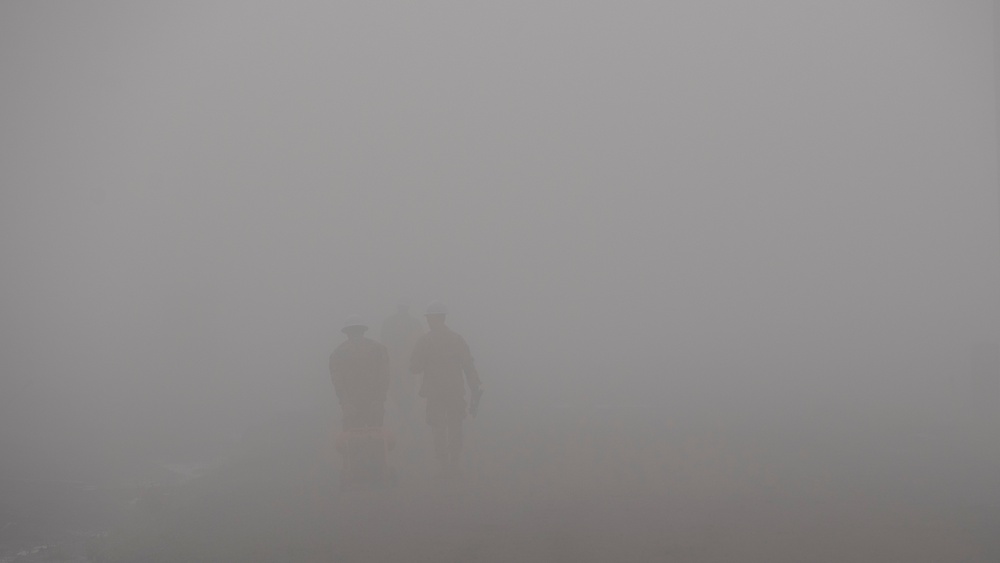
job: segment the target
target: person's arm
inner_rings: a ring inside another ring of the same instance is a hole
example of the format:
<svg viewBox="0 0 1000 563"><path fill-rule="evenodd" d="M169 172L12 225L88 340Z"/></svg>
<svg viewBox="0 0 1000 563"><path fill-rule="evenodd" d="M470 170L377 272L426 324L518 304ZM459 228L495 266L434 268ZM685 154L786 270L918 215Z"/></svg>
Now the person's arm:
<svg viewBox="0 0 1000 563"><path fill-rule="evenodd" d="M383 402L387 396L391 381L391 371L389 354L386 346L382 344L378 344L378 372L380 384L380 390Z"/></svg>
<svg viewBox="0 0 1000 563"><path fill-rule="evenodd" d="M426 366L426 355L422 341L418 340L413 349L410 359L409 368L411 373L418 374L424 373Z"/></svg>
<svg viewBox="0 0 1000 563"><path fill-rule="evenodd" d="M482 384L477 370L474 363L469 346L463 340L462 343L463 350L462 357L462 368L465 375L466 382L472 392L475 392L481 389Z"/></svg>
<svg viewBox="0 0 1000 563"><path fill-rule="evenodd" d="M344 403L344 399L343 395L344 391L343 374L341 363L336 352L335 352L330 356L329 365L329 369L332 381L338 401L342 406Z"/></svg>
<svg viewBox="0 0 1000 563"><path fill-rule="evenodd" d="M418 397L426 397L426 391L425 386L426 380L425 373L427 366L427 360L425 347L423 338L419 338L415 344L411 353L409 369L411 373L420 375L419 381L418 392Z"/></svg>

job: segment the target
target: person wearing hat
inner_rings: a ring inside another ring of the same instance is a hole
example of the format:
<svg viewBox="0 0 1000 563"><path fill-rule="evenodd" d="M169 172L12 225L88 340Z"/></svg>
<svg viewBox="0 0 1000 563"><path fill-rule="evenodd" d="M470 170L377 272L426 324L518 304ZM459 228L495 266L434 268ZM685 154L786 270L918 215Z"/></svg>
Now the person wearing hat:
<svg viewBox="0 0 1000 563"><path fill-rule="evenodd" d="M344 430L383 427L384 407L390 379L389 356L385 346L364 336L368 327L360 317L353 315L346 320L342 330L348 338L330 355L329 368L335 391L343 413L342 424Z"/></svg>
<svg viewBox="0 0 1000 563"><path fill-rule="evenodd" d="M389 354L391 371L391 381L389 394L391 399L390 404L395 404L400 430L410 430L415 424L416 416L415 409L417 401L416 378L408 369L408 363L416 342L424 332L420 320L409 313L409 306L404 302L397 304L396 313L385 319L381 326L379 341L386 346Z"/></svg>
<svg viewBox="0 0 1000 563"><path fill-rule="evenodd" d="M430 330L417 341L411 356L410 370L414 373L423 375L418 395L426 399L426 422L432 429L435 458L440 461L443 476L457 476L460 472L462 444L462 422L467 412L465 389L467 384L474 398L481 394L481 383L468 346L464 339L445 325L445 318L448 312L446 305L435 301L428 306L425 316Z"/></svg>

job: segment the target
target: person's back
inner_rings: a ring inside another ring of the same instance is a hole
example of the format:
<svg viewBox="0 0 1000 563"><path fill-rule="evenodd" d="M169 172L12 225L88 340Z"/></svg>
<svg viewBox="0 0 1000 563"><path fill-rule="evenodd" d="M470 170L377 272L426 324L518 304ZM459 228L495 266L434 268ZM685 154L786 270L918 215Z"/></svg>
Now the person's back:
<svg viewBox="0 0 1000 563"><path fill-rule="evenodd" d="M380 341L387 347L394 364L405 365L405 361L409 356L415 343L423 332L422 328L418 320L409 314L407 307L403 305L398 305L396 313L384 320L380 332Z"/></svg>
<svg viewBox="0 0 1000 563"><path fill-rule="evenodd" d="M345 429L376 426L381 426L384 413L384 405L389 382L388 354L385 346L362 335L367 328L360 320L352 317L343 330L348 337L331 355L329 365L334 388L344 414L343 424Z"/></svg>
<svg viewBox="0 0 1000 563"><path fill-rule="evenodd" d="M429 305L425 316L430 330L420 338L414 348L410 363L410 371L423 375L419 395L427 399L426 421L433 431L435 457L442 463L442 475L457 475L460 471L460 463L462 447L462 422L466 415L465 384L469 386L475 399L481 392L481 383L468 346L463 338L445 325L446 307L437 301Z"/></svg>
<svg viewBox="0 0 1000 563"><path fill-rule="evenodd" d="M384 374L384 364L387 354L383 345L367 337L362 337L356 340L347 340L340 345L331 356L331 373L334 377L334 385L338 396L351 402L370 402L384 400L385 387Z"/></svg>
<svg viewBox="0 0 1000 563"><path fill-rule="evenodd" d="M470 373L478 385L478 379L469 348L464 339L445 325L426 333L417 341L411 360L411 369L424 375L420 390L420 397L439 397L451 395L465 396L465 373Z"/></svg>

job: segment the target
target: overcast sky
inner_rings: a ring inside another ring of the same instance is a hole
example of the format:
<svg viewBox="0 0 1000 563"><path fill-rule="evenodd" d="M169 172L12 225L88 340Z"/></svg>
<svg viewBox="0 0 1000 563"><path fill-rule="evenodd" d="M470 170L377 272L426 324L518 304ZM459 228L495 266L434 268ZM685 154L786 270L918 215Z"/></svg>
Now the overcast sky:
<svg viewBox="0 0 1000 563"><path fill-rule="evenodd" d="M508 397L668 402L680 396L748 405L853 397L902 389L925 401L961 377L973 343L997 338L997 295L1000 288L992 2L983 0L687 2L261 3L4 2L0 7L0 400L5 436L61 444L75 431L183 428L183 420L333 404L326 357L341 339L340 322L355 312L376 325L404 298L417 315L431 298L450 304L452 325L470 340L486 386Z"/></svg>

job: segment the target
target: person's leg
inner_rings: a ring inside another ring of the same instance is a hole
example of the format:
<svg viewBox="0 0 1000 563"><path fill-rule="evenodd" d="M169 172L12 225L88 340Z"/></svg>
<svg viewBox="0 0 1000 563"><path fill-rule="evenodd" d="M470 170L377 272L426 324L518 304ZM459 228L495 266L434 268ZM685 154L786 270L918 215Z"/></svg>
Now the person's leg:
<svg viewBox="0 0 1000 563"><path fill-rule="evenodd" d="M355 429L360 427L363 425L358 415L359 412L357 408L352 405L343 407L342 420L342 428L346 431Z"/></svg>
<svg viewBox="0 0 1000 563"><path fill-rule="evenodd" d="M341 456L342 458L341 485L342 489L350 483L355 483L357 478L355 467L356 455L356 445L354 439L353 431L364 426L363 421L359 416L360 411L354 404L346 405L343 410L342 427L343 431Z"/></svg>
<svg viewBox="0 0 1000 563"><path fill-rule="evenodd" d="M432 432L434 451L434 455L436 459L441 460L447 456L447 432L442 410L440 404L432 399L428 399L426 410L426 421Z"/></svg>
<svg viewBox="0 0 1000 563"><path fill-rule="evenodd" d="M380 428L384 426L385 412L385 407L384 402L376 401L370 407L368 426Z"/></svg>
<svg viewBox="0 0 1000 563"><path fill-rule="evenodd" d="M433 437L434 453L436 460L443 460L447 458L448 452L448 434L447 436L448 427L443 424L438 424L431 427Z"/></svg>
<svg viewBox="0 0 1000 563"><path fill-rule="evenodd" d="M423 443L426 438L423 432L423 425L417 416L415 395L411 393L410 396L403 395L399 404L399 428L398 435L401 454L410 468L419 466Z"/></svg>
<svg viewBox="0 0 1000 563"><path fill-rule="evenodd" d="M450 473L458 474L461 470L462 449L463 445L462 440L462 419L449 421L448 427L448 448L449 460L448 469Z"/></svg>

